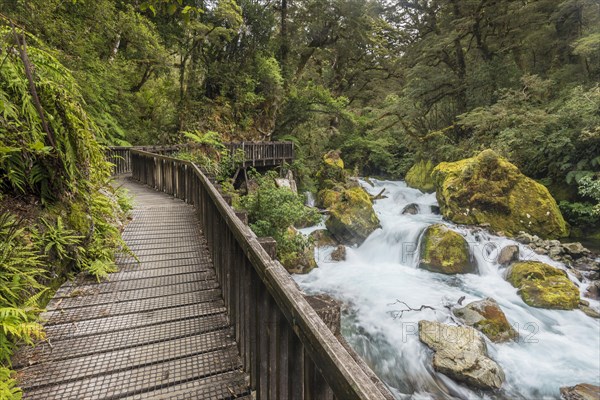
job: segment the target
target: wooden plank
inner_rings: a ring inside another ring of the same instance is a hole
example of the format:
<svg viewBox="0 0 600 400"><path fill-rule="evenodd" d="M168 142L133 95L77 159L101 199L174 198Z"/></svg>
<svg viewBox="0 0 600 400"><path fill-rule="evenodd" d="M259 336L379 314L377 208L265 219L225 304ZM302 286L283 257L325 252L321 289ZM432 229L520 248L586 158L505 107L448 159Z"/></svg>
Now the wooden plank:
<svg viewBox="0 0 600 400"><path fill-rule="evenodd" d="M35 347L28 347L20 350L12 360L14 368L20 368L37 364L41 362L50 362L118 350L160 342L229 328L229 321L223 313L211 316L188 320L170 321L160 324L112 332L90 336L69 338L56 342L44 341L37 343Z"/></svg>
<svg viewBox="0 0 600 400"><path fill-rule="evenodd" d="M135 327L139 327L179 320L206 316L223 313L226 311L221 301L215 302L189 305L135 314L113 316L98 319L86 320L71 323L52 325L46 327L46 333L55 340L59 340L69 337L87 336L100 333L111 332Z"/></svg>
<svg viewBox="0 0 600 400"><path fill-rule="evenodd" d="M61 324L108 317L113 316L143 313L187 305L207 303L220 301L221 297L219 292L214 290L200 292L196 291L132 301L113 303L84 307L65 309L59 308L52 311L48 311L42 314L41 318L46 326Z"/></svg>
<svg viewBox="0 0 600 400"><path fill-rule="evenodd" d="M104 374L85 379L70 381L27 391L23 395L23 400L82 400L106 400L141 394L206 376L238 370L241 363L234 347L228 349L200 354L189 357L172 360L165 362L108 374Z"/></svg>

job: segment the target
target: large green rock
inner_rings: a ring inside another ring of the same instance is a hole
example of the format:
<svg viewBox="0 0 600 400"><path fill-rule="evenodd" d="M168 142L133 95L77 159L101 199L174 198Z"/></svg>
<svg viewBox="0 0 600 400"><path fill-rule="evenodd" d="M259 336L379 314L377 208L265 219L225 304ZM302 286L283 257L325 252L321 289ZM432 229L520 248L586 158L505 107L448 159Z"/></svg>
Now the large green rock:
<svg viewBox="0 0 600 400"><path fill-rule="evenodd" d="M344 169L344 163L340 156L340 151L330 151L324 155L316 175L319 190L338 188L338 187L343 186L347 179L347 173Z"/></svg>
<svg viewBox="0 0 600 400"><path fill-rule="evenodd" d="M373 209L372 202L369 195L360 187L352 187L342 191L338 201L331 205L329 209L330 215L326 222L326 227L337 240L341 243L351 245L355 244L359 245L375 230L379 227L380 222Z"/></svg>
<svg viewBox="0 0 600 400"><path fill-rule="evenodd" d="M416 163L410 168L405 177L405 180L408 186L421 190L421 191L430 193L435 191L434 181L431 174L434 168L433 164L430 160L426 161L422 160Z"/></svg>
<svg viewBox="0 0 600 400"><path fill-rule="evenodd" d="M428 227L425 232L421 242L420 251L420 262L419 267L434 272L449 274L468 273L476 271L476 264L471 261L468 243L461 235L451 230L443 224L436 224Z"/></svg>
<svg viewBox="0 0 600 400"><path fill-rule="evenodd" d="M435 182L437 199L444 217L461 224L489 224L491 228L507 235L516 235L520 230L546 238L564 237L568 235L567 225L555 201L545 187L522 174L518 168L491 150L485 150L475 157L451 163L442 163L435 167L432 174Z"/></svg>
<svg viewBox="0 0 600 400"><path fill-rule="evenodd" d="M507 280L515 287L519 289L519 293L525 303L533 307L553 309L558 309L569 310L577 308L580 300L579 290L572 281L570 281L564 271L541 262L531 261L514 263L509 269L507 275Z"/></svg>

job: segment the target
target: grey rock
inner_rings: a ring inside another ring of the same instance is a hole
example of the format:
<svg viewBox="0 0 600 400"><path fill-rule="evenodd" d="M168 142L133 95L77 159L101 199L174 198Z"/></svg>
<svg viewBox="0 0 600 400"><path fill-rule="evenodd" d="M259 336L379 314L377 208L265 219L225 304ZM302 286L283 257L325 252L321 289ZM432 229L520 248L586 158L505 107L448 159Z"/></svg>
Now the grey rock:
<svg viewBox="0 0 600 400"><path fill-rule="evenodd" d="M600 313L587 305L580 304L578 308L588 316L594 318L600 318Z"/></svg>
<svg viewBox="0 0 600 400"><path fill-rule="evenodd" d="M478 332L474 328L453 326L440 323L422 320L419 324L419 340L435 351L433 358L433 366L435 370L457 380L477 388L486 389L497 389L501 387L505 379L504 372L498 364L487 356L487 349L485 343Z"/></svg>
<svg viewBox="0 0 600 400"><path fill-rule="evenodd" d="M563 251L562 247L560 246L553 246L551 247L550 247L548 252L549 256L553 258L557 258Z"/></svg>
<svg viewBox="0 0 600 400"><path fill-rule="evenodd" d="M335 250L331 253L331 259L334 261L344 261L346 258L346 247L343 245L338 245Z"/></svg>
<svg viewBox="0 0 600 400"><path fill-rule="evenodd" d="M529 244L533 242L534 238L534 236L525 232L522 231L517 235L516 240L518 241L525 244Z"/></svg>
<svg viewBox="0 0 600 400"><path fill-rule="evenodd" d="M600 386L597 386L589 384L579 384L572 387L564 387L560 388L561 398L564 400L596 400L600 399Z"/></svg>
<svg viewBox="0 0 600 400"><path fill-rule="evenodd" d="M577 242L574 242L570 243L566 243L562 244L562 246L565 252L570 255L576 258L578 258L582 256L590 254L590 251L584 247L581 243Z"/></svg>
<svg viewBox="0 0 600 400"><path fill-rule="evenodd" d="M588 287L585 293L585 296L592 299L596 299L596 300L600 299L600 281L593 281Z"/></svg>
<svg viewBox="0 0 600 400"><path fill-rule="evenodd" d="M411 203L404 207L403 211L402 209L402 214L404 215L408 214L409 215L415 215L419 213L419 207L417 204L413 203Z"/></svg>
<svg viewBox="0 0 600 400"><path fill-rule="evenodd" d="M503 311L494 299L490 298L486 298L482 300L470 303L464 307L453 310L453 313L467 325L473 327L483 333L493 342L505 342L516 338L518 335L508 321Z"/></svg>
<svg viewBox="0 0 600 400"><path fill-rule="evenodd" d="M500 253L498 257L497 262L502 265L507 265L514 261L519 261L519 247L516 245L508 245L501 249Z"/></svg>

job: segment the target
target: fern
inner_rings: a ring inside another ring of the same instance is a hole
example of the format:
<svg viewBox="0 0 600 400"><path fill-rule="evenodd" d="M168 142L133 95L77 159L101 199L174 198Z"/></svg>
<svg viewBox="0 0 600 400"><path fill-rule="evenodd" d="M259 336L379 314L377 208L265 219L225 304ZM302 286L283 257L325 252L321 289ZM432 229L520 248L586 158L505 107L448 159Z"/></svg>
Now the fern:
<svg viewBox="0 0 600 400"><path fill-rule="evenodd" d="M0 367L0 399L7 400L20 400L22 397L22 391L16 385L16 381L13 377L13 372L9 369L4 367Z"/></svg>

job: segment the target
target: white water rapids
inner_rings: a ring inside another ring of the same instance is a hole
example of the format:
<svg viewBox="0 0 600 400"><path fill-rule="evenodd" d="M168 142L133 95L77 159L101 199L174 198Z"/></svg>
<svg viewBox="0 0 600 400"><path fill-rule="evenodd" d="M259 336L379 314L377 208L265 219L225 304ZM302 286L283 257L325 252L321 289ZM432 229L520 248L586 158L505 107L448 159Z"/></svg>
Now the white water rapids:
<svg viewBox="0 0 600 400"><path fill-rule="evenodd" d="M388 198L376 201L374 208L381 221L382 229L377 229L359 248L347 248L346 262L330 262L331 248L316 250L319 267L308 274L293 276L303 290L309 293L327 293L347 305L342 317L342 331L347 340L390 388L398 399L559 399L559 387L585 383L600 385L600 320L589 317L579 310L563 311L532 308L524 303L513 286L504 279L505 268L500 267L494 260L503 246L517 242L476 229L468 229L447 223L431 212L431 206L436 204L435 195L408 188L404 182L374 181L374 187L363 185L371 194L378 194L383 187ZM432 370L432 352L418 340L417 322L422 319L451 323L449 305L454 305L461 296L466 296L463 305L489 296L496 300L520 336L518 341L498 344L487 341L489 354L504 370L507 379L499 392L474 391ZM444 223L465 236L478 265L478 273L450 276L418 269L418 241L425 228L432 223ZM534 253L520 244L521 258L539 260L566 270L564 265ZM418 215L401 215L403 208L410 203L418 203L420 211ZM395 300L403 301L415 310L426 304L436 310L393 312L407 309ZM586 285L570 274L571 278L584 293ZM599 302L591 300L591 306L598 309Z"/></svg>

